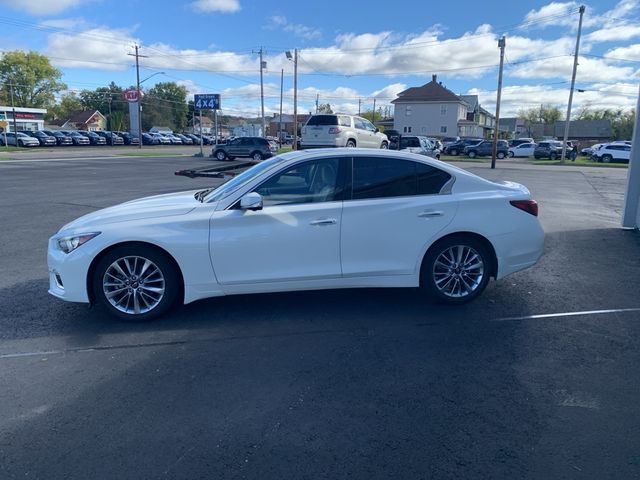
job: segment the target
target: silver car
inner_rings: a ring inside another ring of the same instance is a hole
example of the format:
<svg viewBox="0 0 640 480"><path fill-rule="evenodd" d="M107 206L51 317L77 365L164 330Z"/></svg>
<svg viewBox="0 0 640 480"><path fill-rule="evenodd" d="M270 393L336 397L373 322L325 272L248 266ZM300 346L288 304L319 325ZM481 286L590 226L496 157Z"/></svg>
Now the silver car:
<svg viewBox="0 0 640 480"><path fill-rule="evenodd" d="M10 146L25 147L36 147L40 145L39 140L23 133L4 133L0 135L0 145L4 145L6 134L6 145Z"/></svg>
<svg viewBox="0 0 640 480"><path fill-rule="evenodd" d="M400 142L400 150L408 151L409 152L423 155L438 159L440 158L440 150L434 141L424 136L410 136L402 135Z"/></svg>

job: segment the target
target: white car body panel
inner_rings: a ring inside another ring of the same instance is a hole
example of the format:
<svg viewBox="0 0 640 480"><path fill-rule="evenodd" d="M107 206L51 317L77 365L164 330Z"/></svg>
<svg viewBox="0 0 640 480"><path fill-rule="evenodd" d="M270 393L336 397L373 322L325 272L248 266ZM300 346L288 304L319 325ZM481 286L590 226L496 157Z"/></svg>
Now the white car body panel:
<svg viewBox="0 0 640 480"><path fill-rule="evenodd" d="M48 259L51 294L67 301L90 302L87 278L91 264L101 252L114 245L126 242L144 242L165 250L177 263L184 281L184 303L219 295L332 288L389 287L419 286L422 257L433 242L451 233L469 232L484 236L494 248L498 262L496 277L500 278L534 264L542 256L544 234L537 217L511 206L509 200L530 200L530 192L520 184L490 182L458 168L421 155L370 149L326 149L290 153L276 157L271 167L214 203L201 203L194 198L195 191L149 197L90 213L66 225L49 240ZM392 156L429 164L447 172L455 178L449 191L442 194L365 200L352 200L266 207L258 211L232 210L228 208L280 169L321 156L373 156ZM56 245L61 236L102 232L69 254L63 253ZM314 220L336 219L335 223L310 225ZM442 211L442 215L420 217L421 212Z"/></svg>
<svg viewBox="0 0 640 480"><path fill-rule="evenodd" d="M528 143L524 144L521 144L517 146L509 148L509 152L513 153L513 157L528 157L533 156L534 151L536 145L532 143Z"/></svg>

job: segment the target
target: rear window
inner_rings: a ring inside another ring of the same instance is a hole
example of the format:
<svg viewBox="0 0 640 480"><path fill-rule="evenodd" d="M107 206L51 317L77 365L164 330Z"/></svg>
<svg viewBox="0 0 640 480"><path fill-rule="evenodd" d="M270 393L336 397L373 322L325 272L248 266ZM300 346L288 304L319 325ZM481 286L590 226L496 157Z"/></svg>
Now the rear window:
<svg viewBox="0 0 640 480"><path fill-rule="evenodd" d="M307 123L308 126L338 126L338 117L335 115L315 115L310 118Z"/></svg>

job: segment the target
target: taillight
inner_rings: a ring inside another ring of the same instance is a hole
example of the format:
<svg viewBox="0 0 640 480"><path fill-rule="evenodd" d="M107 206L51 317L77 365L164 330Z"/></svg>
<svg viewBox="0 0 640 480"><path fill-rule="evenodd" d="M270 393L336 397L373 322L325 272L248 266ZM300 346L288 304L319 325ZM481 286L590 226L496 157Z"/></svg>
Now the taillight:
<svg viewBox="0 0 640 480"><path fill-rule="evenodd" d="M331 134L339 134L341 131L340 127L330 127L328 133Z"/></svg>
<svg viewBox="0 0 640 480"><path fill-rule="evenodd" d="M511 205L532 215L538 217L538 203L534 200L514 200L509 202Z"/></svg>

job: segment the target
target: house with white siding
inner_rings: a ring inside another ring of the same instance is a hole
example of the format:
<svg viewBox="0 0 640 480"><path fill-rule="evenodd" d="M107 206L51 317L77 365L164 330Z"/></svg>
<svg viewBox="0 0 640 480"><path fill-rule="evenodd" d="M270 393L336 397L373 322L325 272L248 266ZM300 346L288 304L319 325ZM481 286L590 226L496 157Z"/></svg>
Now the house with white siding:
<svg viewBox="0 0 640 480"><path fill-rule="evenodd" d="M472 105L463 98L452 92L437 81L437 75L432 75L432 81L420 87L412 87L398 94L398 98L392 101L395 107L394 118L394 129L403 134L423 135L433 137L465 136L470 137L485 137L485 124L479 125L480 115L476 118L475 111L480 112L481 108L477 102L477 96Z"/></svg>

